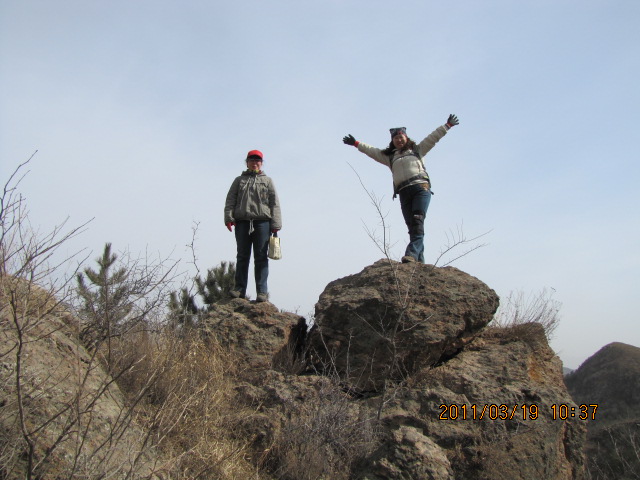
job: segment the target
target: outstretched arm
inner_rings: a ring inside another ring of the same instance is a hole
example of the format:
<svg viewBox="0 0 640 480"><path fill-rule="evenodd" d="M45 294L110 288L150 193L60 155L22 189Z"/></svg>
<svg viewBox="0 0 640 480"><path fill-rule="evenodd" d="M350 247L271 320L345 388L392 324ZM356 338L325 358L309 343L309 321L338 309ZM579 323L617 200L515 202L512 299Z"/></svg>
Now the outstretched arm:
<svg viewBox="0 0 640 480"><path fill-rule="evenodd" d="M390 166L389 157L385 154L379 149L368 145L362 142L357 141L351 134L343 137L343 142L347 145L355 146L359 151L365 154L376 161L388 167Z"/></svg>
<svg viewBox="0 0 640 480"><path fill-rule="evenodd" d="M419 154L421 158L428 153L442 137L444 137L448 131L454 126L459 124L459 121L456 115L450 114L445 124L437 128L430 134L426 138L422 140L418 146Z"/></svg>

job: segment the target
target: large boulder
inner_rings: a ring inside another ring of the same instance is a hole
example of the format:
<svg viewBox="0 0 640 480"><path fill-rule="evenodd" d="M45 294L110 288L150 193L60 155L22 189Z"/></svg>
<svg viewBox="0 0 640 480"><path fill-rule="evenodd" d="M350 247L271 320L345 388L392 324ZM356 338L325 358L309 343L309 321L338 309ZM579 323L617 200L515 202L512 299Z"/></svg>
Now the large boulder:
<svg viewBox="0 0 640 480"><path fill-rule="evenodd" d="M453 267L442 268L416 263L403 264L383 259L365 268L362 272L331 282L320 296L315 313L316 328L311 333L310 343L316 369L336 373L357 391L378 391L389 381L400 381L425 367L432 366L452 357L476 336L491 320L498 306L498 297L495 292L479 280Z"/></svg>
<svg viewBox="0 0 640 480"><path fill-rule="evenodd" d="M575 407L563 383L561 362L549 346L542 325L526 324L508 328L487 328L475 334L475 340L433 366L424 366L397 383L389 382L379 391L357 392L333 376L306 374L301 376L266 370L236 388L238 405L250 407L251 412L237 429L253 440L257 459L278 457L278 468L289 469L284 478L299 478L307 474L315 478L358 478L362 480L386 480L414 478L441 480L468 479L581 479L584 473L583 447L586 421L575 417L564 418L559 406ZM238 328L248 328L243 323L237 323Z"/></svg>

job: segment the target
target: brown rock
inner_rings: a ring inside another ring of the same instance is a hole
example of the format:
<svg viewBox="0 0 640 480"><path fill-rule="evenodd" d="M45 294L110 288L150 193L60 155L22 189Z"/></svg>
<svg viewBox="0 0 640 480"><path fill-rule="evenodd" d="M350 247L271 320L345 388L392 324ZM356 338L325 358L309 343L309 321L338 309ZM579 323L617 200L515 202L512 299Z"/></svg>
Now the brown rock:
<svg viewBox="0 0 640 480"><path fill-rule="evenodd" d="M287 369L295 360L296 353L300 350L307 328L305 319L298 315L280 311L272 304L268 302L255 303L240 299L235 299L223 304L214 304L208 315L203 321L203 330L206 334L214 336L219 343L233 351L245 360L243 366L248 376L260 375L267 369Z"/></svg>
<svg viewBox="0 0 640 480"><path fill-rule="evenodd" d="M379 391L387 381L400 381L425 367L432 366L454 355L476 335L492 318L498 306L498 298L494 291L479 280L453 267L438 268L417 263L403 264L386 260L380 260L359 273L331 282L321 295L316 307L315 319L317 327L311 334L311 347L315 357L316 368L333 370L358 390Z"/></svg>
<svg viewBox="0 0 640 480"><path fill-rule="evenodd" d="M562 381L560 360L548 346L542 327L535 324L519 328L519 333L501 329L487 331L456 357L433 369L422 371L408 387L391 390L385 396L387 401L382 418L389 439L372 458L363 478L371 480L406 478L389 472L401 472L419 465L423 472L409 478L522 479L540 478L551 479L582 479L584 462L582 450L585 433L585 422L576 418L563 420L553 416L553 405L574 405ZM415 440L427 436L430 442L422 440L409 441L408 431ZM368 401L378 405L383 400L379 397ZM425 459L428 444L430 453Z"/></svg>

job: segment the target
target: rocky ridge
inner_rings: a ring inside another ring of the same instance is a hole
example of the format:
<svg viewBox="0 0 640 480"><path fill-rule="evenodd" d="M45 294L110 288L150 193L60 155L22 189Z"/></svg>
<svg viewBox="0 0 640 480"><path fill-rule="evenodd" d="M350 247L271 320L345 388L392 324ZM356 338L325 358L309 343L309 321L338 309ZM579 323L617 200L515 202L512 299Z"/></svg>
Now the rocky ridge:
<svg viewBox="0 0 640 480"><path fill-rule="evenodd" d="M255 416L248 418L245 427L256 440L256 451L268 448L277 434L289 431L294 418L309 415L309 405L319 406L324 395L339 407L346 426L348 419L365 419L377 428L376 448L352 453L359 455L358 468L347 477L371 480L416 478L441 479L512 479L523 478L570 479L583 477L584 422L573 418L563 422L553 417L552 405L574 405L563 383L561 362L548 345L542 326L534 324L505 329L487 328L499 303L496 293L479 280L457 269L391 262L382 259L359 273L331 282L321 295L315 312L316 325L305 337L307 369L301 374L272 370L239 390L239 401L261 406ZM320 422L323 412L313 406L313 416L304 420L309 424ZM290 329L300 329L299 319L289 319ZM246 303L245 311L267 308ZM321 443L322 433L317 431L311 438ZM340 393L330 389L331 383L340 385ZM283 350L273 346L274 357ZM283 337L282 345L291 343ZM326 445L336 440L327 438Z"/></svg>
<svg viewBox="0 0 640 480"><path fill-rule="evenodd" d="M213 338L238 356L242 372L234 393L237 405L250 411L234 433L251 440L254 463L273 473L273 478L442 479L582 479L584 462L582 447L585 435L585 422L574 418L563 421L553 418L552 405L574 405L563 382L561 362L550 348L542 328L534 323L503 330L489 326L498 304L498 295L481 281L457 269L380 260L359 273L329 283L316 305L315 325L308 331L304 317L279 311L274 305L235 299L215 306L202 323L201 331L206 338ZM54 362L76 364L78 357L70 352L68 357L60 356ZM287 471L278 460L284 458L296 468ZM121 401L114 386L115 406Z"/></svg>

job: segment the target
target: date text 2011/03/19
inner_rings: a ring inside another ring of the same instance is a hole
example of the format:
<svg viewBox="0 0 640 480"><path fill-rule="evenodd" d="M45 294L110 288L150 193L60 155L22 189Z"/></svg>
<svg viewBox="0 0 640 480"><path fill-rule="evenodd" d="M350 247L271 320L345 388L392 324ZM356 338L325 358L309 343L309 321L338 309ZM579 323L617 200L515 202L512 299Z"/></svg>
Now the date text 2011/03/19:
<svg viewBox="0 0 640 480"><path fill-rule="evenodd" d="M566 420L572 418L577 418L581 420L594 420L598 405L594 404L586 405L554 404L544 408L540 407L536 404L516 404L512 405L502 404L486 404L482 405L470 404L440 404L439 420L480 420L484 419L497 420L504 420L518 418L525 420L534 420L538 419L540 415L546 414L550 415L552 420Z"/></svg>

